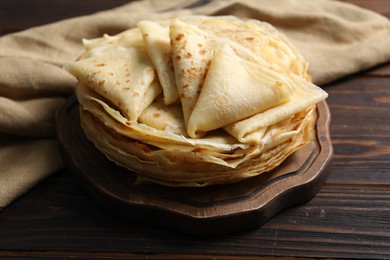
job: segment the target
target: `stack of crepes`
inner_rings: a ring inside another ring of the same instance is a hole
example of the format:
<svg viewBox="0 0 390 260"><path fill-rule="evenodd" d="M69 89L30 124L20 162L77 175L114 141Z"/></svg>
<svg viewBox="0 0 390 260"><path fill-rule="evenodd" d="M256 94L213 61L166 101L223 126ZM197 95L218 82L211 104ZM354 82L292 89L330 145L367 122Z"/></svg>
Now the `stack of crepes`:
<svg viewBox="0 0 390 260"><path fill-rule="evenodd" d="M190 16L186 17L174 17L166 21L140 21L136 27L113 36L105 35L101 38L83 41L86 51L74 62L65 65L65 69L77 78L76 96L80 104L81 124L88 138L111 160L137 174L137 183L150 182L173 186L188 186L195 187L236 182L271 170L279 165L290 155L311 141L315 117L316 104L327 97L327 93L312 83L307 73L308 63L286 37L269 24L255 20L242 20L232 16Z"/></svg>

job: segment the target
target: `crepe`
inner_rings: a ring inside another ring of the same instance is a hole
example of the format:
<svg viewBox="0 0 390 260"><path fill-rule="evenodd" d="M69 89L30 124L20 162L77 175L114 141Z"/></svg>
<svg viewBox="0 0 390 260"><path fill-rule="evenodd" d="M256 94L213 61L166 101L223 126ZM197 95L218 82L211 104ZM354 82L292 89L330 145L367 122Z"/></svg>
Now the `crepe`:
<svg viewBox="0 0 390 260"><path fill-rule="evenodd" d="M157 71L160 82L164 92L164 103L168 105L176 102L179 98L179 94L177 89L176 84L172 61L172 54L169 35L169 27L158 24L160 23L149 21L142 21L138 23L138 27L142 33L145 44L152 62Z"/></svg>
<svg viewBox="0 0 390 260"><path fill-rule="evenodd" d="M161 92L161 87L157 80L155 82L155 71L144 49L132 47L115 46L110 48L99 49L99 51L91 52L90 56L71 64L67 65L66 69L80 81L101 95L106 96L129 120L136 120L141 114Z"/></svg>
<svg viewBox="0 0 390 260"><path fill-rule="evenodd" d="M252 20L241 20L232 16L209 17L205 16L172 17L165 21L140 21L137 27L113 36L105 35L101 38L83 41L86 51L77 60L66 65L65 69L77 78L76 96L80 104L81 124L88 138L111 160L136 174L138 183L150 182L171 186L197 187L237 182L271 170L279 165L290 155L311 141L315 119L315 104L327 98L327 93L312 83L307 73L308 63L286 38L268 23Z"/></svg>

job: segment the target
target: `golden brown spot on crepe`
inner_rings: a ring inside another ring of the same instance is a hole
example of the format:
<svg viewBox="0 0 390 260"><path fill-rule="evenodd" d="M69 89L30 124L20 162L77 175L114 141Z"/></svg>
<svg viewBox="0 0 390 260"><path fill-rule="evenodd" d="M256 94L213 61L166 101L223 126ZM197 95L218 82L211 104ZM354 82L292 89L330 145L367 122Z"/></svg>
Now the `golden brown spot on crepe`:
<svg viewBox="0 0 390 260"><path fill-rule="evenodd" d="M176 58L177 60L181 60L181 56L179 55L177 55Z"/></svg>
<svg viewBox="0 0 390 260"><path fill-rule="evenodd" d="M107 65L103 63L100 63L95 65L97 67L102 67Z"/></svg>
<svg viewBox="0 0 390 260"><path fill-rule="evenodd" d="M249 41L253 41L254 39L254 37L246 37L246 40Z"/></svg>
<svg viewBox="0 0 390 260"><path fill-rule="evenodd" d="M114 73L112 72L109 73L110 76L114 76Z"/></svg>
<svg viewBox="0 0 390 260"><path fill-rule="evenodd" d="M192 80L196 79L200 72L199 72L198 68L194 67L192 67L186 70L187 74L188 80Z"/></svg>
<svg viewBox="0 0 390 260"><path fill-rule="evenodd" d="M202 47L204 46L200 43L199 42L198 47Z"/></svg>
<svg viewBox="0 0 390 260"><path fill-rule="evenodd" d="M186 70L187 72L188 73L193 74L197 72L195 71L199 70L195 67L192 67Z"/></svg>
<svg viewBox="0 0 390 260"><path fill-rule="evenodd" d="M100 86L103 86L106 82L106 80L102 80L98 82L99 87Z"/></svg>
<svg viewBox="0 0 390 260"><path fill-rule="evenodd" d="M198 147L194 149L193 148L192 152L197 153L203 153L201 152L205 150L205 149Z"/></svg>
<svg viewBox="0 0 390 260"><path fill-rule="evenodd" d="M129 83L131 81L128 79L124 81L127 83Z"/></svg>
<svg viewBox="0 0 390 260"><path fill-rule="evenodd" d="M120 84L119 80L117 80L114 85L115 86L120 85Z"/></svg>
<svg viewBox="0 0 390 260"><path fill-rule="evenodd" d="M101 70L97 71L96 71L92 73L92 76L94 76L101 73Z"/></svg>
<svg viewBox="0 0 390 260"><path fill-rule="evenodd" d="M128 73L124 76L129 77L130 75L130 73Z"/></svg>
<svg viewBox="0 0 390 260"><path fill-rule="evenodd" d="M190 86L188 84L184 84L183 87L183 89L188 88Z"/></svg>
<svg viewBox="0 0 390 260"><path fill-rule="evenodd" d="M199 54L204 55L208 52L207 51L206 49L201 49L199 52Z"/></svg>
<svg viewBox="0 0 390 260"><path fill-rule="evenodd" d="M185 98L185 94L184 93L180 93L180 97L184 99Z"/></svg>
<svg viewBox="0 0 390 260"><path fill-rule="evenodd" d="M161 117L161 114L157 113L154 113L153 116L154 118L158 118Z"/></svg>
<svg viewBox="0 0 390 260"><path fill-rule="evenodd" d="M137 92L134 92L133 96L136 97L140 96L141 95Z"/></svg>
<svg viewBox="0 0 390 260"><path fill-rule="evenodd" d="M191 58L192 56L193 55L189 52L188 51L185 55L186 58Z"/></svg>
<svg viewBox="0 0 390 260"><path fill-rule="evenodd" d="M150 35L147 33L145 33L144 36L147 37Z"/></svg>
<svg viewBox="0 0 390 260"><path fill-rule="evenodd" d="M130 90L132 89L128 86L126 86L122 89L125 90Z"/></svg>
<svg viewBox="0 0 390 260"><path fill-rule="evenodd" d="M231 131L235 129L236 127L237 129L237 122L236 122L234 123L233 123L227 127L231 130Z"/></svg>
<svg viewBox="0 0 390 260"><path fill-rule="evenodd" d="M176 41L180 41L184 36L184 34L183 33L179 33L176 37L175 39Z"/></svg>
<svg viewBox="0 0 390 260"><path fill-rule="evenodd" d="M184 69L182 69L179 74L178 76L181 77L183 77L185 73Z"/></svg>
<svg viewBox="0 0 390 260"><path fill-rule="evenodd" d="M121 101L120 100L117 104L118 107L121 107L122 105Z"/></svg>

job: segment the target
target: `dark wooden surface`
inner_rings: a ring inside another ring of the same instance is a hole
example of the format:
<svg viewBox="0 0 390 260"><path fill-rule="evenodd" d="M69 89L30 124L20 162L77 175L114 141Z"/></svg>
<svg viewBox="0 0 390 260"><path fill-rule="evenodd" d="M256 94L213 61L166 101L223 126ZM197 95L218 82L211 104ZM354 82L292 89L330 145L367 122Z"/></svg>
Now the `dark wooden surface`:
<svg viewBox="0 0 390 260"><path fill-rule="evenodd" d="M332 114L331 135L335 152L333 166L329 178L315 198L303 205L283 211L259 229L206 239L194 238L156 227L136 224L116 218L103 210L92 201L78 185L68 170L61 171L46 180L0 213L0 257L12 257L30 259L38 258L57 259L71 257L89 259L105 259L109 258L124 259L132 258L159 259L197 259L201 258L230 259L236 257L242 259L257 259L262 256L313 257L383 258L390 258L390 63L324 86L330 96L327 100ZM125 0L64 1L43 1L1 0L0 5L0 29L3 34L77 15L85 14L122 4ZM390 17L390 0L347 0L352 2Z"/></svg>

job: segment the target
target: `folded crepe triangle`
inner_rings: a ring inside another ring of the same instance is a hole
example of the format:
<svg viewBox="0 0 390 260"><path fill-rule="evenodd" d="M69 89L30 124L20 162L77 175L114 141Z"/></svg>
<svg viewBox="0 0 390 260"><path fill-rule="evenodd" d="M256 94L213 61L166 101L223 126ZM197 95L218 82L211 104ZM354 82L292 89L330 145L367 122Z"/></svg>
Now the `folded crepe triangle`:
<svg viewBox="0 0 390 260"><path fill-rule="evenodd" d="M109 48L117 46L128 47L132 47L143 48L144 44L141 32L138 28L132 28L115 35L111 36L112 35L105 34L101 37L93 39L84 39L82 40L84 48L88 51L97 48Z"/></svg>
<svg viewBox="0 0 390 260"><path fill-rule="evenodd" d="M88 86L99 94L107 98L130 120L136 121L141 114L161 92L161 86L155 79L154 67L151 63L145 50L132 47L113 47L109 48L98 49L93 52L89 53L89 57L81 59L73 63L70 63L65 66L69 73L73 75L83 84Z"/></svg>
<svg viewBox="0 0 390 260"><path fill-rule="evenodd" d="M297 86L293 94L284 102L277 106L271 108L245 119L233 123L224 127L224 129L241 142L246 143L256 143L261 140L266 130L270 127L284 120L291 118L300 111L302 111L306 108L314 105L327 97L327 93L315 85L303 80L295 79Z"/></svg>
<svg viewBox="0 0 390 260"><path fill-rule="evenodd" d="M177 90L174 72L173 69L171 48L169 34L169 29L168 24L163 25L163 24L151 21L140 21L137 25L141 32L144 40L147 51L154 66L156 68L160 83L163 89L164 99L164 104L169 105L175 103L179 98L178 90Z"/></svg>
<svg viewBox="0 0 390 260"><path fill-rule="evenodd" d="M182 105L184 120L187 126L189 118L195 106L197 100L200 93L213 55L213 51L217 45L217 43L212 36L194 26L185 23L177 18L171 18L169 34L171 40L172 56L176 78L176 82Z"/></svg>
<svg viewBox="0 0 390 260"><path fill-rule="evenodd" d="M294 90L294 86L289 78L280 73L277 73L269 69L247 61L238 57L232 48L225 44L221 44L216 49L201 92L188 123L188 134L192 137L196 137L209 131L214 130L251 116L283 102L287 100Z"/></svg>

